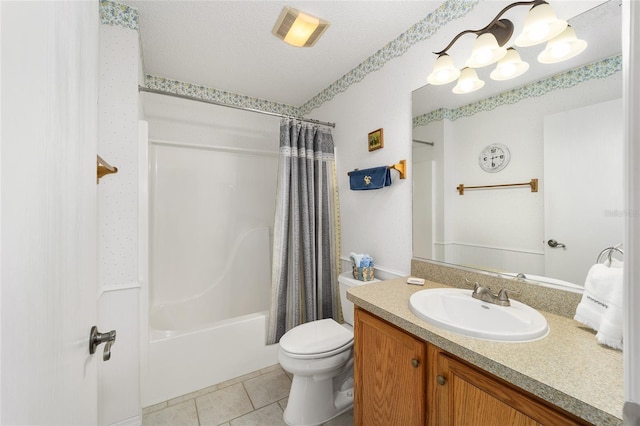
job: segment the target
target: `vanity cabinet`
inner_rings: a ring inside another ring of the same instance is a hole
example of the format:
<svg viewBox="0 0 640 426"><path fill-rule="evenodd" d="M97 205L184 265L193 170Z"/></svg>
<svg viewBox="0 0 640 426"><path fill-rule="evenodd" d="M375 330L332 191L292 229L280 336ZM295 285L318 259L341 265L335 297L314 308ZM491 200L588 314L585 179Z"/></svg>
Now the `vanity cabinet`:
<svg viewBox="0 0 640 426"><path fill-rule="evenodd" d="M426 383L425 378L426 345L422 341L360 309L356 309L354 323L354 387L355 391L354 410L355 425L379 426L401 425L405 426L425 424Z"/></svg>
<svg viewBox="0 0 640 426"><path fill-rule="evenodd" d="M355 360L354 381L355 390L354 415L355 426L388 425L426 425L430 426L485 425L570 425L589 424L556 409L548 404L510 384L485 372L357 307L355 312L354 345Z"/></svg>

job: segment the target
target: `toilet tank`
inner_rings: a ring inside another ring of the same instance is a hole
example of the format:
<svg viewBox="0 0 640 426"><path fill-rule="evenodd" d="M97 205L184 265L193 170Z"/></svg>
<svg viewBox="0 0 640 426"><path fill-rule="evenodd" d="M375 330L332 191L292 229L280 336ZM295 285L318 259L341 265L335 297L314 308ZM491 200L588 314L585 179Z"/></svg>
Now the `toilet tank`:
<svg viewBox="0 0 640 426"><path fill-rule="evenodd" d="M371 281L361 281L354 278L352 272L345 272L340 274L338 278L343 316L345 322L353 327L354 319L354 306L352 302L347 299L347 291L349 288L380 281L381 280L375 279Z"/></svg>

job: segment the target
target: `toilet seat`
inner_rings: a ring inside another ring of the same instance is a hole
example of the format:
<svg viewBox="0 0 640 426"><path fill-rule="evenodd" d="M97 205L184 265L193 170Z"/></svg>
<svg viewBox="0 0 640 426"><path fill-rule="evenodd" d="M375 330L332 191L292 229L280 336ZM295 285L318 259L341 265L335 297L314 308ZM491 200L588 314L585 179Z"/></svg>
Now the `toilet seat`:
<svg viewBox="0 0 640 426"><path fill-rule="evenodd" d="M330 318L328 319L318 320L299 325L285 333L280 340L280 349L292 358L303 359L324 358L344 351L353 346L353 333Z"/></svg>

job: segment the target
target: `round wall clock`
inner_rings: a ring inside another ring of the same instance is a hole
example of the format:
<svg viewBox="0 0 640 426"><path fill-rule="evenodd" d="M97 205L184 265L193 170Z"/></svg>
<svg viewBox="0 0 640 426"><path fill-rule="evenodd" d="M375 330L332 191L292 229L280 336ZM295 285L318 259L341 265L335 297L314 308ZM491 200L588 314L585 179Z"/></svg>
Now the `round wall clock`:
<svg viewBox="0 0 640 426"><path fill-rule="evenodd" d="M490 144L481 151L479 157L479 165L484 171L492 173L498 172L504 169L508 164L510 160L510 151L505 145L496 143L497 144Z"/></svg>

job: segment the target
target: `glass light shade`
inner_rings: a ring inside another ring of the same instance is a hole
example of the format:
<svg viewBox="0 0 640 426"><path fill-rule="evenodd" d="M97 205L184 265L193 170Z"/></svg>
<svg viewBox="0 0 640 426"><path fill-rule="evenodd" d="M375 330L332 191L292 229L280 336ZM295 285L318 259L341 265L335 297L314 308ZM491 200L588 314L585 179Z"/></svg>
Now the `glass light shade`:
<svg viewBox="0 0 640 426"><path fill-rule="evenodd" d="M557 18L551 6L547 3L543 3L532 8L525 19L522 33L515 39L515 45L521 47L533 46L542 43L551 39L563 32L568 25L566 21Z"/></svg>
<svg viewBox="0 0 640 426"><path fill-rule="evenodd" d="M518 52L513 48L509 48L504 58L499 61L495 70L490 75L491 79L499 81L507 80L521 75L529 69L529 64L523 61L522 60Z"/></svg>
<svg viewBox="0 0 640 426"><path fill-rule="evenodd" d="M480 89L484 86L485 82L479 79L475 69L471 68L464 68L461 72L457 85L452 89L453 93L457 94L461 94L470 93Z"/></svg>
<svg viewBox="0 0 640 426"><path fill-rule="evenodd" d="M311 36L320 24L320 20L312 16L299 12L299 13L283 40L289 44L297 47L301 47L305 45Z"/></svg>
<svg viewBox="0 0 640 426"><path fill-rule="evenodd" d="M506 52L506 48L500 47L494 35L490 33L484 33L477 37L470 57L467 61L465 65L467 67L477 68L486 66L495 63L505 56Z"/></svg>
<svg viewBox="0 0 640 426"><path fill-rule="evenodd" d="M572 27L568 26L561 34L548 42L546 48L538 56L538 61L544 64L550 64L560 62L571 58L584 51L587 46L587 42L583 40L578 39L575 32Z"/></svg>
<svg viewBox="0 0 640 426"><path fill-rule="evenodd" d="M427 79L428 83L434 85L441 85L449 83L458 78L460 74L460 70L454 66L453 62L449 55L445 54L441 54L437 59L432 72Z"/></svg>

